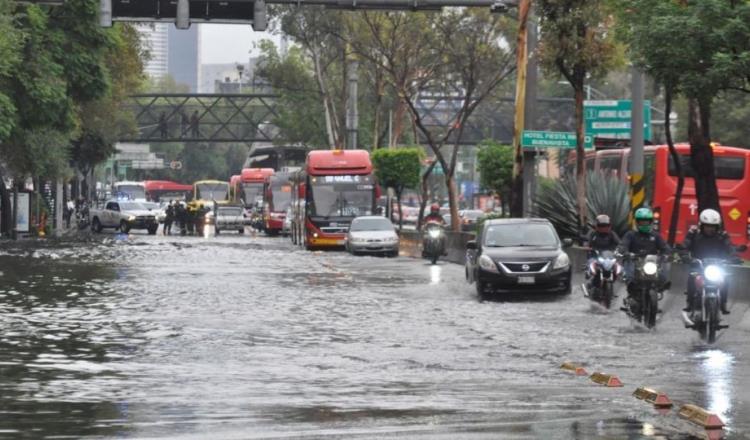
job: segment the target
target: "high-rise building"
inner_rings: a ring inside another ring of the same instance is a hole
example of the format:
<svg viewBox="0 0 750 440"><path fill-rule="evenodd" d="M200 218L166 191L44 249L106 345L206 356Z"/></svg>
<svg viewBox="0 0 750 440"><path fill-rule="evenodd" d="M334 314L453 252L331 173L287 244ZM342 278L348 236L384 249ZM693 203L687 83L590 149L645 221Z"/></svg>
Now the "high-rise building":
<svg viewBox="0 0 750 440"><path fill-rule="evenodd" d="M156 23L136 25L142 37L144 45L150 54L150 58L146 63L144 70L149 77L156 79L162 78L168 74L174 79L176 83L189 86L190 92L197 93L200 82L200 25L194 23L188 30L178 30L173 23Z"/></svg>
<svg viewBox="0 0 750 440"><path fill-rule="evenodd" d="M192 24L190 28L186 30L177 30L174 24L169 24L169 43L168 72L177 83L188 85L192 94L198 92L200 83L200 24Z"/></svg>
<svg viewBox="0 0 750 440"><path fill-rule="evenodd" d="M150 58L145 64L144 69L146 74L152 78L160 78L164 76L168 73L168 64L169 40L168 35L169 23L155 23L135 25L141 36L144 47L150 54Z"/></svg>

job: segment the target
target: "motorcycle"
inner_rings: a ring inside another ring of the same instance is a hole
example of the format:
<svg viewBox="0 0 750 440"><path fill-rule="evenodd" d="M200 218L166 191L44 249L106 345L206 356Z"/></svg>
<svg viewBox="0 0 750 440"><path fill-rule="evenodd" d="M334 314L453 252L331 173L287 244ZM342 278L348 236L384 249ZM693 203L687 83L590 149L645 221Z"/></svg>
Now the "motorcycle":
<svg viewBox="0 0 750 440"><path fill-rule="evenodd" d="M658 303L663 297L662 289L666 287L661 285L660 276L664 269L662 263L661 258L657 255L636 255L631 253L626 256L628 260L633 261L634 265L633 280L625 280L633 285L635 292L631 292L624 302L624 306L620 309L632 318L643 323L648 329L655 328L657 316L659 312Z"/></svg>
<svg viewBox="0 0 750 440"><path fill-rule="evenodd" d="M725 286L726 274L724 267L730 261L718 259L692 259L699 270L691 273L695 283L696 296L693 300L693 311L692 316L683 311L683 319L687 328L691 328L698 331L702 340L710 344L715 342L717 330L728 328L728 325L721 325L720 300L720 292Z"/></svg>
<svg viewBox="0 0 750 440"><path fill-rule="evenodd" d="M430 259L431 264L435 264L441 255L445 254L446 236L443 226L438 223L432 222L426 223L424 228L423 249L423 257Z"/></svg>
<svg viewBox="0 0 750 440"><path fill-rule="evenodd" d="M585 282L582 286L584 295L592 300L609 309L614 296L614 283L621 275L622 271L622 267L618 262L613 252L608 250L602 251L595 251L595 257L589 265L587 271L587 278L593 278L592 284L594 288L592 292L589 292Z"/></svg>

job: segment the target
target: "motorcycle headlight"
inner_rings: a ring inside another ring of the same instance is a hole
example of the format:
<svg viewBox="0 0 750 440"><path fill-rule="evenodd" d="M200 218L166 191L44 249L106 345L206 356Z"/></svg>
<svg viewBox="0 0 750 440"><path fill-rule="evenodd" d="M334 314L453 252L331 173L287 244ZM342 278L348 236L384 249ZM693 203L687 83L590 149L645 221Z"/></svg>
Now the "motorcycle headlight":
<svg viewBox="0 0 750 440"><path fill-rule="evenodd" d="M489 256L485 255L481 255L479 259L479 266L483 269L487 271L498 273L499 273L499 271L496 264L495 263Z"/></svg>
<svg viewBox="0 0 750 440"><path fill-rule="evenodd" d="M570 260L567 254L563 252L563 253L559 254L555 261L554 265L553 266L553 270L566 268L570 265Z"/></svg>
<svg viewBox="0 0 750 440"><path fill-rule="evenodd" d="M656 263L649 261L644 264L642 269L645 275L652 276L656 274L658 270L658 266Z"/></svg>
<svg viewBox="0 0 750 440"><path fill-rule="evenodd" d="M429 236L432 238L439 238L441 234L441 231L438 229L432 229L428 231Z"/></svg>
<svg viewBox="0 0 750 440"><path fill-rule="evenodd" d="M704 273L705 279L713 283L719 283L723 282L724 278L724 274L721 268L715 265L710 265L705 268Z"/></svg>

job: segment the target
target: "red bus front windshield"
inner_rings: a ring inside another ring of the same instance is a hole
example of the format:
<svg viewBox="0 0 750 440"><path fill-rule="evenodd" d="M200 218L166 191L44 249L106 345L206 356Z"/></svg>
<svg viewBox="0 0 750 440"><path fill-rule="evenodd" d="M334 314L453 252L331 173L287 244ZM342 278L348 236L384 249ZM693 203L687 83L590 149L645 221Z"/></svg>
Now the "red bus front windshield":
<svg viewBox="0 0 750 440"><path fill-rule="evenodd" d="M242 197L246 205L250 206L263 201L263 182L257 183L242 183Z"/></svg>
<svg viewBox="0 0 750 440"><path fill-rule="evenodd" d="M338 175L334 176L317 176L311 177L312 202L310 208L310 215L321 217L352 217L372 215L374 196L374 184L370 175Z"/></svg>

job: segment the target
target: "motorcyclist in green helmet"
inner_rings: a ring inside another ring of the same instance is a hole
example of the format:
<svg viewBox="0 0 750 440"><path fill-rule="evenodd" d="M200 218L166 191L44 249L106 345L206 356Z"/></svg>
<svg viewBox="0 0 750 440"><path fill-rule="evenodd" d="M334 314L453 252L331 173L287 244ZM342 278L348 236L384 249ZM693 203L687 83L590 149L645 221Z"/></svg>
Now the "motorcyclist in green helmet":
<svg viewBox="0 0 750 440"><path fill-rule="evenodd" d="M628 231L623 237L617 250L617 254L623 256L627 256L631 254L640 255L648 254L653 255L667 255L671 253L671 249L661 236L652 231L654 218L653 213L650 208L641 208L636 211L634 216L635 224L635 230ZM625 278L628 284L628 292L632 292L633 283L634 265L633 261L629 259L624 262L624 266ZM666 271L661 271L660 273L662 284L662 289L665 290L670 287L666 277Z"/></svg>

